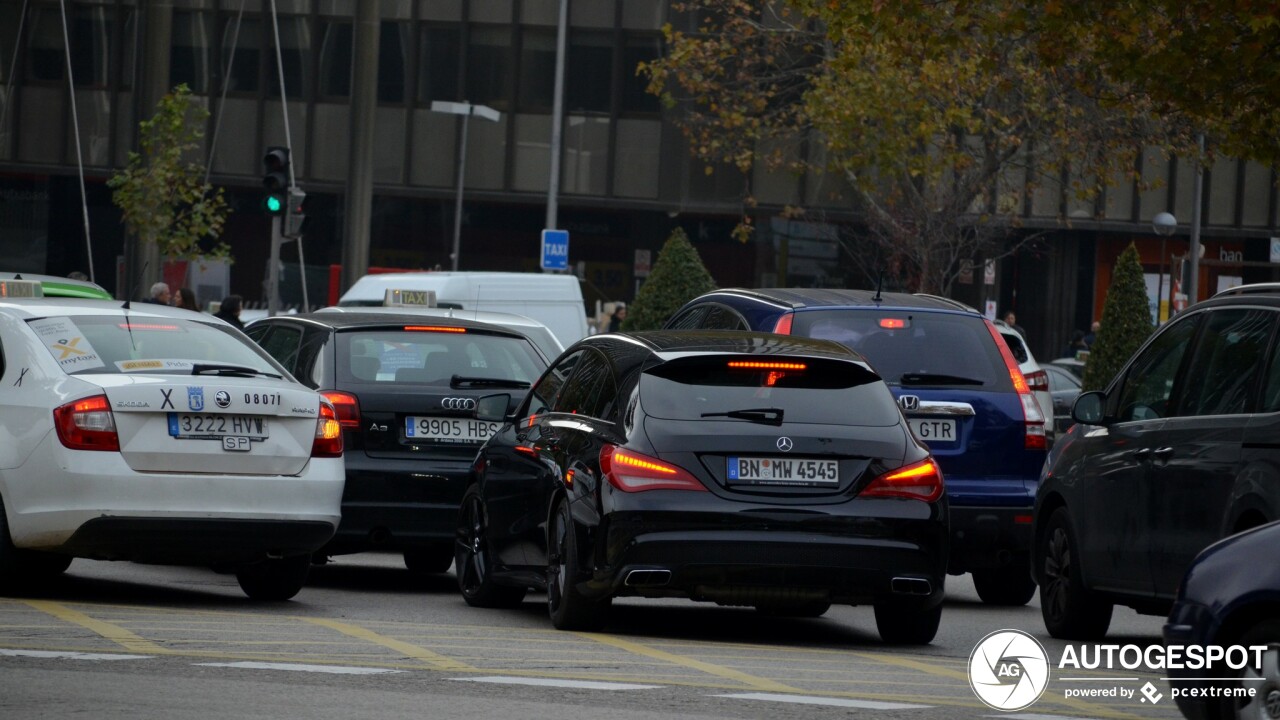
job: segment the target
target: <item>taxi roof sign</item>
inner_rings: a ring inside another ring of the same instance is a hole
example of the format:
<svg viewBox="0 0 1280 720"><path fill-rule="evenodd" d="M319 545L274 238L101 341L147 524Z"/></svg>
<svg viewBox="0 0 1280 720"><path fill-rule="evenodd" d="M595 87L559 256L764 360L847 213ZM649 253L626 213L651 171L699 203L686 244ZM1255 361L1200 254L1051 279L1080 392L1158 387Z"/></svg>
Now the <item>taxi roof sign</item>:
<svg viewBox="0 0 1280 720"><path fill-rule="evenodd" d="M383 306L390 307L437 307L436 292L432 290L387 289L384 294Z"/></svg>
<svg viewBox="0 0 1280 720"><path fill-rule="evenodd" d="M14 279L8 280L0 280L0 298L37 298L44 297L43 287L40 281Z"/></svg>

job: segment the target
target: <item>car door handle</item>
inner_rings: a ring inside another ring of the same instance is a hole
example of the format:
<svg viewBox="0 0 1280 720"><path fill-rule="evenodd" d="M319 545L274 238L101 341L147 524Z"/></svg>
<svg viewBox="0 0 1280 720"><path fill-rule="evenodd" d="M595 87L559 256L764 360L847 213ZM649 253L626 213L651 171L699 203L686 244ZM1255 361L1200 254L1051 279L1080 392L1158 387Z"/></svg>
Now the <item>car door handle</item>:
<svg viewBox="0 0 1280 720"><path fill-rule="evenodd" d="M1143 448L1132 452L1132 456L1136 461L1143 462L1147 461L1151 457L1152 451L1150 448Z"/></svg>
<svg viewBox="0 0 1280 720"><path fill-rule="evenodd" d="M1174 451L1174 447L1163 447L1150 452L1151 454L1161 461L1167 461Z"/></svg>

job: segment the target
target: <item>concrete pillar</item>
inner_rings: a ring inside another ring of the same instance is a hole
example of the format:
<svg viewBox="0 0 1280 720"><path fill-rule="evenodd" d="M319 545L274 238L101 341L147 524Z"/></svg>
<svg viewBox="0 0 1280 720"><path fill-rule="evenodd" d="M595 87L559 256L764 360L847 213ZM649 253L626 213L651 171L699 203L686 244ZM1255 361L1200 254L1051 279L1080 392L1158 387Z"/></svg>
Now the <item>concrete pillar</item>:
<svg viewBox="0 0 1280 720"><path fill-rule="evenodd" d="M369 262L371 210L373 182L373 158L380 24L378 2L358 2L354 29L353 66L350 119L351 142L345 205L341 289L346 290L367 272Z"/></svg>

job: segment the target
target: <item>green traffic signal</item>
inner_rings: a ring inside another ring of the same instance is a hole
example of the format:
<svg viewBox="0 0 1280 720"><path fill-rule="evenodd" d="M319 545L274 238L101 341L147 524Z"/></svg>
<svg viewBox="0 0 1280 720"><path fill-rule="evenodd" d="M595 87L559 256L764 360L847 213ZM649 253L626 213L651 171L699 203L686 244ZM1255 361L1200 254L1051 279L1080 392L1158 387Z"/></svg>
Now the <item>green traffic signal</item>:
<svg viewBox="0 0 1280 720"><path fill-rule="evenodd" d="M263 201L263 206L266 212L270 215L279 215L283 213L284 207L284 200L281 195L273 194L268 194Z"/></svg>

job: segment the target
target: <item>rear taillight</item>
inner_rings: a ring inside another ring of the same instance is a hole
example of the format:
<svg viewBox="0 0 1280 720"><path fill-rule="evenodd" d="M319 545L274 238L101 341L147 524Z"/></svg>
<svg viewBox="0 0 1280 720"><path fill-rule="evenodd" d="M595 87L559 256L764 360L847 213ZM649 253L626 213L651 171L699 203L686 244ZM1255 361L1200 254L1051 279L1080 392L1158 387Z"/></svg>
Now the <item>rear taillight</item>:
<svg viewBox="0 0 1280 720"><path fill-rule="evenodd" d="M338 419L337 410L328 402L321 402L311 457L316 458L328 458L341 457L343 453L343 446L342 427Z"/></svg>
<svg viewBox="0 0 1280 720"><path fill-rule="evenodd" d="M1012 382L1019 396L1024 416L1024 449L1042 450L1047 448L1047 440L1045 430L1045 419L1028 381L1023 375L1007 344L993 323L986 321L987 326L1004 360Z"/></svg>
<svg viewBox="0 0 1280 720"><path fill-rule="evenodd" d="M776 322L773 331L774 333L788 335L791 333L794 314L795 313L789 312L780 316Z"/></svg>
<svg viewBox="0 0 1280 720"><path fill-rule="evenodd" d="M1042 370L1038 370L1026 374L1025 377L1029 389L1033 392L1047 392L1049 388L1047 371Z"/></svg>
<svg viewBox="0 0 1280 720"><path fill-rule="evenodd" d="M860 497L895 497L933 502L939 499L943 492L943 477L937 464L931 457L925 460L890 471L877 477L860 492Z"/></svg>
<svg viewBox="0 0 1280 720"><path fill-rule="evenodd" d="M343 428L358 428L360 424L360 411L358 399L353 395L343 392L329 391L321 394L325 399L332 404L338 421Z"/></svg>
<svg viewBox="0 0 1280 720"><path fill-rule="evenodd" d="M71 449L105 451L120 451L120 446L113 415L106 395L98 395L68 403L53 410L57 435L64 446Z"/></svg>
<svg viewBox="0 0 1280 720"><path fill-rule="evenodd" d="M611 485L624 492L640 492L652 490L678 490L707 491L706 487L683 468L634 451L607 444L602 448L600 455L601 470Z"/></svg>

